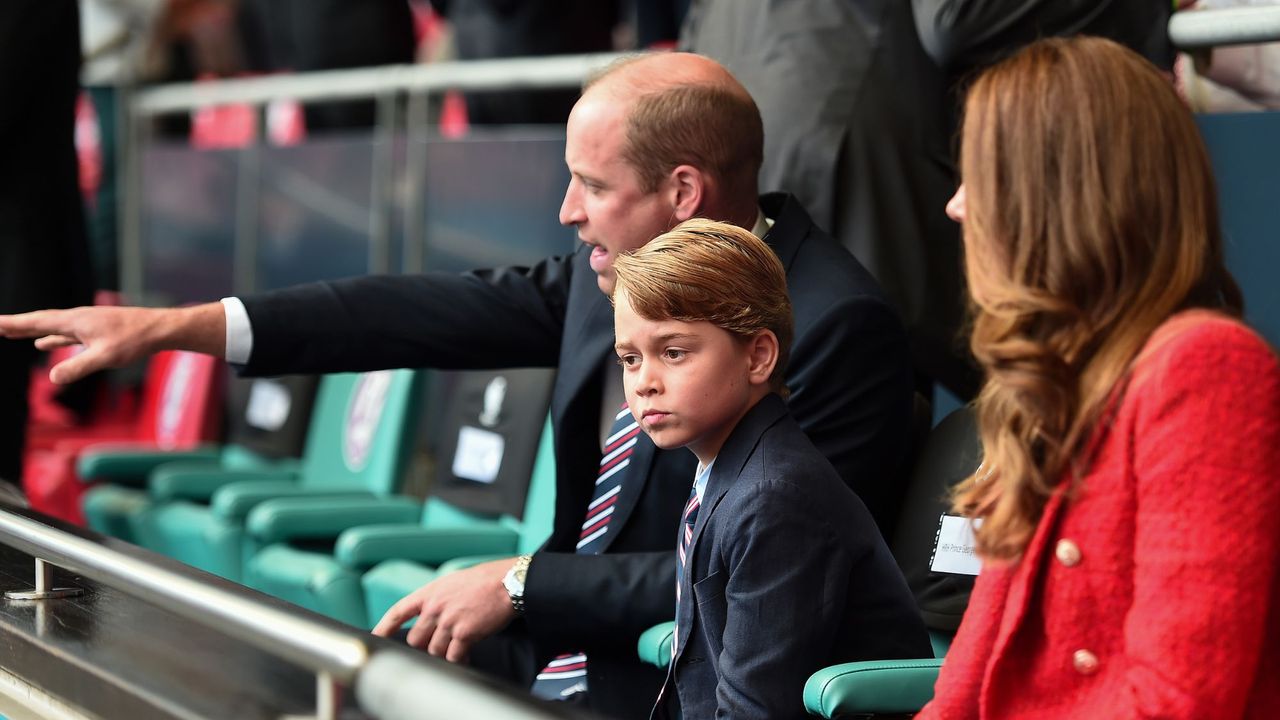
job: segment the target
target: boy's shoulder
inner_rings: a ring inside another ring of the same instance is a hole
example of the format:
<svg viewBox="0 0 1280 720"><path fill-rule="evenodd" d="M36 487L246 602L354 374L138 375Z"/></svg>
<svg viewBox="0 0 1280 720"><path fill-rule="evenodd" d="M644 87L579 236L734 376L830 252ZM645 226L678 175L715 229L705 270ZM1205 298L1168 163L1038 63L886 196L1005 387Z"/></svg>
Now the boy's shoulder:
<svg viewBox="0 0 1280 720"><path fill-rule="evenodd" d="M808 438L780 399L773 396L782 409L766 408L773 413L769 422L755 431L755 438L736 438L742 440L754 441L744 457L731 458L739 467L732 478L725 478L724 502L729 502L725 509L740 517L747 517L760 510L777 514L791 509L818 518L826 518L834 522L850 519L850 515L869 514L856 495L844 483L832 465Z"/></svg>

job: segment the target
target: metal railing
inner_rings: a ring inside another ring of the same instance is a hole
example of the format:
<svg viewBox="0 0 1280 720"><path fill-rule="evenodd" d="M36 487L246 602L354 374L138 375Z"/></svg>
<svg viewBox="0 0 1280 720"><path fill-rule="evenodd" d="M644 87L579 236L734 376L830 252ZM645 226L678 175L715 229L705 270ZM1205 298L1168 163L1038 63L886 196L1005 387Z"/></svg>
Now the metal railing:
<svg viewBox="0 0 1280 720"><path fill-rule="evenodd" d="M413 688L432 688L430 696L419 695L410 716L423 720L442 720L470 716L542 720L575 716L502 688L409 649L388 648L371 654L369 645L355 629L345 631L203 581L198 576L164 568L139 557L106 547L90 537L74 534L42 522L33 511L6 506L0 509L0 543L35 557L36 592L49 591L50 565L59 566L231 637L317 674L316 717L326 720L338 718L342 687L367 686L358 697L368 698L375 706L362 708L374 716L391 720L409 715L397 714L395 698L402 697L401 683L413 683ZM60 587L43 599L31 598L32 593L16 593L36 602L51 603L68 594ZM468 707L487 708L477 716Z"/></svg>
<svg viewBox="0 0 1280 720"><path fill-rule="evenodd" d="M1171 41L1180 49L1189 50L1218 46L1248 44L1280 40L1280 6L1261 6L1255 7L1221 8L1177 12L1171 17L1168 28Z"/></svg>
<svg viewBox="0 0 1280 720"><path fill-rule="evenodd" d="M142 185L140 154L148 141L151 117L228 104L249 104L258 114L258 128L265 126L260 117L267 103L281 99L308 103L371 98L377 101L370 194L368 270L376 274L390 271L395 207L392 193L397 186L405 199L402 218L404 233L402 265L405 272L420 272L424 269L426 180L428 120L433 99L446 89L472 92L578 88L591 73L624 56L616 53L592 54L379 67L159 86L135 92L128 105L120 253L121 289L135 300L145 296L141 193ZM233 291L242 294L259 289L254 261L258 253L258 199L262 169L258 144L241 150L238 157L234 254L236 259ZM397 183L393 141L399 131L407 137L404 177Z"/></svg>

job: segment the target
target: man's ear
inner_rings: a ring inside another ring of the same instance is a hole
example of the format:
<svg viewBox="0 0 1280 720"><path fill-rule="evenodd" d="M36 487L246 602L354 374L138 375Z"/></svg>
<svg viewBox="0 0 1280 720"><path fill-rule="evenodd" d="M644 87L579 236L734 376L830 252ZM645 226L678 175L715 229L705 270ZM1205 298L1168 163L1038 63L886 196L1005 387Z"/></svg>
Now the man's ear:
<svg viewBox="0 0 1280 720"><path fill-rule="evenodd" d="M671 171L667 179L667 189L673 210L672 217L678 223L700 215L708 190L706 175L699 169L690 165L679 165Z"/></svg>
<svg viewBox="0 0 1280 720"><path fill-rule="evenodd" d="M771 331L766 329L759 332L747 340L748 358L748 373L749 382L753 385L768 385L779 358L779 342L775 334Z"/></svg>

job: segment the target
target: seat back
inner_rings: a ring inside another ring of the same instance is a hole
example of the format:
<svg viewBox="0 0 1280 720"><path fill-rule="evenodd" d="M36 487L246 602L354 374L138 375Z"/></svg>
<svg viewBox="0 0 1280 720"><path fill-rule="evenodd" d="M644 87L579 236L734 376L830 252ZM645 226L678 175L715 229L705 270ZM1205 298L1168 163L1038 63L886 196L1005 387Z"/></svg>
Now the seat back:
<svg viewBox="0 0 1280 720"><path fill-rule="evenodd" d="M411 455L422 388L422 371L401 369L326 375L320 382L311 416L302 465L301 484L321 489L362 489L381 495L391 494L398 488Z"/></svg>
<svg viewBox="0 0 1280 720"><path fill-rule="evenodd" d="M520 536L517 548L520 554L533 553L544 544L552 532L555 512L556 470L553 429L549 415L544 424L530 481L523 515L521 521Z"/></svg>
<svg viewBox="0 0 1280 720"><path fill-rule="evenodd" d="M445 409L439 425L440 440L436 475L431 490L424 522L456 524L465 520L489 522L500 518L517 530L526 506L541 435L550 400L555 371L544 369L505 369L496 371L477 371L438 373L437 399Z"/></svg>
<svg viewBox="0 0 1280 720"><path fill-rule="evenodd" d="M935 563L939 544L948 542L942 533L944 516L950 515L949 491L954 485L972 473L981 462L981 451L973 409L966 406L952 412L930 432L918 455L906 489L903 505L891 546L894 555L905 576L934 642L935 651L943 651L960 622L973 586L974 576L953 564ZM948 531L968 521L952 519L945 525Z"/></svg>
<svg viewBox="0 0 1280 720"><path fill-rule="evenodd" d="M224 461L235 465L241 456L250 459L269 459L296 458L302 455L319 378L311 375L292 375L273 378L232 378L229 383L227 415L228 419L227 438L228 449L224 454Z"/></svg>
<svg viewBox="0 0 1280 720"><path fill-rule="evenodd" d="M198 353L182 351L164 351L153 356L148 366L136 436L137 440L165 450L188 449L202 443L216 440L221 431L223 372L221 359Z"/></svg>

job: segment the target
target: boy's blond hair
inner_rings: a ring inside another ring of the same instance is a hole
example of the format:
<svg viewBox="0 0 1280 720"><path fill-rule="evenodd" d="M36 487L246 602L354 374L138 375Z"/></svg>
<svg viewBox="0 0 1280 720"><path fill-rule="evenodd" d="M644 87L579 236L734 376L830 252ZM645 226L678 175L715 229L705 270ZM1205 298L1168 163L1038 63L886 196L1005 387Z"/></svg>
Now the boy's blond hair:
<svg viewBox="0 0 1280 720"><path fill-rule="evenodd" d="M779 344L778 361L770 377L771 387L785 396L784 378L793 334L793 321L784 267L769 246L750 232L732 224L701 219L689 219L631 253L619 256L615 263L617 281L614 292L625 291L635 313L648 320L707 321L741 339L747 339L766 329L773 332Z"/></svg>

